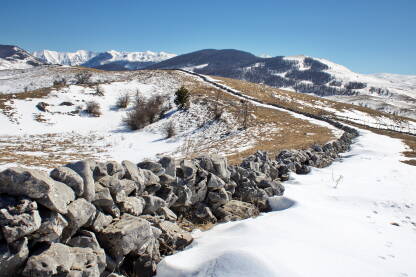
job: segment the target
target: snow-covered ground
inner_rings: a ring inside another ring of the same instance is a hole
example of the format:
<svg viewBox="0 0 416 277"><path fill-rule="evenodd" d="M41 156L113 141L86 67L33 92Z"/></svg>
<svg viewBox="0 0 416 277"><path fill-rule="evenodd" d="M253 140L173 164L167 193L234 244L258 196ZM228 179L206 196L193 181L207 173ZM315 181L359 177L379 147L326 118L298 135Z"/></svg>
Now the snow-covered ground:
<svg viewBox="0 0 416 277"><path fill-rule="evenodd" d="M285 183L286 188L285 196L271 199L274 211L252 219L219 225L208 231L202 232L194 232L195 241L187 250L166 258L158 266L158 277L193 276L222 276L277 276L281 277L342 276L391 277L416 276L416 267L414 261L416 254L416 186L415 182L416 172L415 167L399 162L403 158L399 153L404 150L404 144L399 140L375 134L368 131L360 131L361 135L353 146L350 152L344 154L342 158L329 167L322 169L314 169L310 175L292 175L291 180Z"/></svg>

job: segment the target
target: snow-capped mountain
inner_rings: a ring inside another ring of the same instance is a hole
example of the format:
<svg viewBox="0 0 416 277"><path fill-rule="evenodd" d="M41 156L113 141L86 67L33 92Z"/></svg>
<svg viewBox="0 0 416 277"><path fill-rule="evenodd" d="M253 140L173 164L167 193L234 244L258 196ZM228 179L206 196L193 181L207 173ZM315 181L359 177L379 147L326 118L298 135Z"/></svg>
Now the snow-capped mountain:
<svg viewBox="0 0 416 277"><path fill-rule="evenodd" d="M108 70L134 70L141 69L147 66L175 57L177 55L164 52L153 52L149 51L141 52L123 52L112 50L104 52L95 52L83 50L79 50L75 52L60 52L48 50L41 50L33 53L33 55L45 62L52 64L57 64L73 66L82 65L82 66Z"/></svg>
<svg viewBox="0 0 416 277"><path fill-rule="evenodd" d="M75 52L60 52L49 50L42 50L33 52L33 55L46 63L53 64L58 64L62 65L75 66L80 65L86 62L97 55L97 53L90 51L83 50L79 50Z"/></svg>
<svg viewBox="0 0 416 277"><path fill-rule="evenodd" d="M303 93L310 93L340 101L359 105L386 112L416 118L416 76L389 74L372 74L374 75L356 73L343 66L321 58L317 58L301 55L297 56L259 57L247 52L230 49L223 50L207 49L181 55L148 67L150 69L158 69L181 68L191 70L197 73L239 79Z"/></svg>
<svg viewBox="0 0 416 277"><path fill-rule="evenodd" d="M35 66L43 65L44 63L26 51L16 46L12 45L0 45L0 70L9 69L20 69L31 68Z"/></svg>

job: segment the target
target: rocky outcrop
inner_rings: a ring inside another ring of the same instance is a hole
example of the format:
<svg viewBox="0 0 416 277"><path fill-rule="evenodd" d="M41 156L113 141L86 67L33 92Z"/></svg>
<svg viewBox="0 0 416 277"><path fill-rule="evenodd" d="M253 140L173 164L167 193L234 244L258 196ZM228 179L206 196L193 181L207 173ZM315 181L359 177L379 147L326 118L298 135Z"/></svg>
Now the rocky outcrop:
<svg viewBox="0 0 416 277"><path fill-rule="evenodd" d="M248 157L239 165L228 166L226 158L215 155L177 162L172 157L163 157L158 161L145 161L136 165L130 161L101 163L91 160L80 161L52 170L49 175L38 170L13 167L0 172L0 276L122 276L121 274L139 276L153 276L158 262L165 256L173 254L189 245L193 239L188 230L199 224L233 221L253 217L269 210L269 197L284 195L284 187L281 183L289 178L290 173L308 174L312 167L326 167L341 153L348 150L357 132L345 127L346 132L339 140L323 145L315 145L305 150L284 150L274 154L258 152Z"/></svg>

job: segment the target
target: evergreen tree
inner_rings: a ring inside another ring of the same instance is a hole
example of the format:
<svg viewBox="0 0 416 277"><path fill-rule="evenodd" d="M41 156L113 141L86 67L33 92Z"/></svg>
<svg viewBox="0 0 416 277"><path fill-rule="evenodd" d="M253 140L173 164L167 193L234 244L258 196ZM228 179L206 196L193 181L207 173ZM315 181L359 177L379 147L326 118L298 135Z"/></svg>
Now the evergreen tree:
<svg viewBox="0 0 416 277"><path fill-rule="evenodd" d="M175 92L175 97L176 95L174 102L180 110L185 110L189 108L190 104L190 91L183 86Z"/></svg>

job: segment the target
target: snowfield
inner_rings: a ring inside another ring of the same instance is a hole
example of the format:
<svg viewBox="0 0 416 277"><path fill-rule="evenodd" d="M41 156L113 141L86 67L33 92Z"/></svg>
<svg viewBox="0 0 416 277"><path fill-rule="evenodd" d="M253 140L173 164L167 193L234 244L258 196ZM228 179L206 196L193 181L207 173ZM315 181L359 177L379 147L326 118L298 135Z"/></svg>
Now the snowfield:
<svg viewBox="0 0 416 277"><path fill-rule="evenodd" d="M277 276L281 277L340 276L350 277L355 276L377 277L388 276L416 276L416 268L413 261L416 256L416 211L415 168L400 162L403 157L399 153L404 150L404 144L399 140L361 130L358 138L351 151L344 154L342 158L329 167L322 169L313 169L312 173L307 175L293 175L286 185L285 196L272 198L271 203L274 211L255 218L237 222L221 224L208 231L202 232L194 232L195 241L187 250L166 258L158 266L158 277L203 276L229 277L234 276Z"/></svg>

